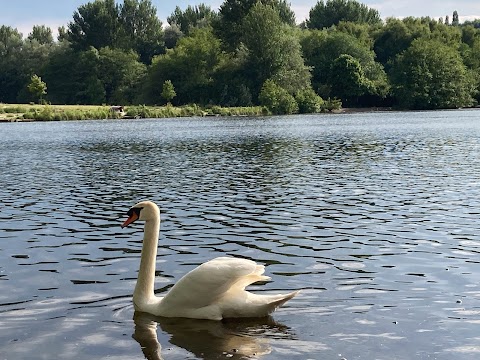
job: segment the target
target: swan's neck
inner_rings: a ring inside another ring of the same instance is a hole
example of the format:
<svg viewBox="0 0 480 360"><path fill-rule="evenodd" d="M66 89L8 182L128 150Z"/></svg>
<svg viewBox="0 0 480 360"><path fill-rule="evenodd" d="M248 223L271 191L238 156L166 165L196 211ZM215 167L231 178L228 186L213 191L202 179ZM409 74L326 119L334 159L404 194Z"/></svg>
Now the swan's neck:
<svg viewBox="0 0 480 360"><path fill-rule="evenodd" d="M155 270L156 264L156 259L160 226L160 219L158 218L146 221L144 228L144 235L139 272L138 277L133 296L134 303L137 304L149 302L155 298L154 291Z"/></svg>

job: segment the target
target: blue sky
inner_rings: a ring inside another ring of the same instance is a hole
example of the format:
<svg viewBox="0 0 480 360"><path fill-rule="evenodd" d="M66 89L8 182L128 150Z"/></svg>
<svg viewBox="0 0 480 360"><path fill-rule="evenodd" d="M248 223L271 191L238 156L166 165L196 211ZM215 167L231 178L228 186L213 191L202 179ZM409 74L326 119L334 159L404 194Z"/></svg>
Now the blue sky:
<svg viewBox="0 0 480 360"><path fill-rule="evenodd" d="M31 30L34 25L48 25L56 32L57 26L67 25L76 9L81 5L90 1L87 0L0 0L0 25L8 25L16 28L26 36ZM383 18L413 16L417 17L428 16L436 19L447 15L451 18L454 10L458 11L461 21L480 17L480 0L474 0L365 0L359 1L378 10ZM173 11L177 5L184 9L189 5L196 5L203 3L210 5L216 11L224 0L201 0L197 1L187 0L168 1L164 0L152 0L158 11L159 18L165 23L167 18ZM304 20L308 15L310 9L316 4L317 0L290 0L291 8L296 13L297 22Z"/></svg>

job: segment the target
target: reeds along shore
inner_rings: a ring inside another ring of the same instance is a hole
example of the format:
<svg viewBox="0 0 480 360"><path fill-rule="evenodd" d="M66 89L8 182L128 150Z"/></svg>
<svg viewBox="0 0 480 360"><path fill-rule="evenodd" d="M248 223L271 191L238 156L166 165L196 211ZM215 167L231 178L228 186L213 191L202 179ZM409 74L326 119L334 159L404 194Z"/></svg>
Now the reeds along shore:
<svg viewBox="0 0 480 360"><path fill-rule="evenodd" d="M98 119L145 118L189 117L190 116L257 116L268 115L269 111L264 107L259 106L247 107L220 107L216 106L208 107L201 107L195 104L178 107L169 105L165 106L131 106L125 107L123 112L114 111L112 106L76 105L47 105L25 104L0 104L0 121L49 121L72 120Z"/></svg>

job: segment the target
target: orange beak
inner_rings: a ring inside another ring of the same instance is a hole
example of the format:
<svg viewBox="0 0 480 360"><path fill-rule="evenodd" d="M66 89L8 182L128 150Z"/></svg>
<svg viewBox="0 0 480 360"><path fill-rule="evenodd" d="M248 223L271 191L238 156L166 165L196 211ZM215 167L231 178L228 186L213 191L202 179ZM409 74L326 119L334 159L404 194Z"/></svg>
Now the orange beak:
<svg viewBox="0 0 480 360"><path fill-rule="evenodd" d="M123 228L127 227L130 224L136 221L139 217L137 213L136 212L132 212L132 213L128 218L121 226Z"/></svg>

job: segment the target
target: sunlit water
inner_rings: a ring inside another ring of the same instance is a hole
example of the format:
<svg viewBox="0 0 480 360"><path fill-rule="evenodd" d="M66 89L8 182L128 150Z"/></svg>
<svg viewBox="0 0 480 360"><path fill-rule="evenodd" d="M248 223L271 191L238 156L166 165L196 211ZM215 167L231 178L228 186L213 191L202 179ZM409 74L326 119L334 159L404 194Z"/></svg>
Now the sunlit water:
<svg viewBox="0 0 480 360"><path fill-rule="evenodd" d="M480 110L282 117L253 119L220 118L0 124L0 359L199 359L477 359L480 353ZM156 284L157 293L163 293L188 270L212 257L228 255L250 258L264 265L273 281L252 286L251 291L270 293L303 289L300 295L278 310L271 319L219 322L156 318L134 312L131 299L139 263L142 234L141 224L122 230L120 226L129 207L141 199L152 199L162 207L162 221Z"/></svg>

